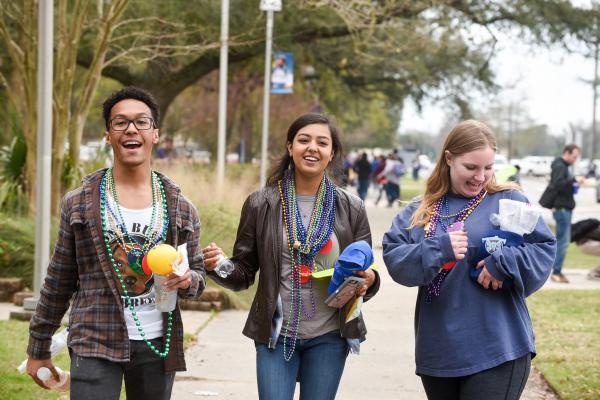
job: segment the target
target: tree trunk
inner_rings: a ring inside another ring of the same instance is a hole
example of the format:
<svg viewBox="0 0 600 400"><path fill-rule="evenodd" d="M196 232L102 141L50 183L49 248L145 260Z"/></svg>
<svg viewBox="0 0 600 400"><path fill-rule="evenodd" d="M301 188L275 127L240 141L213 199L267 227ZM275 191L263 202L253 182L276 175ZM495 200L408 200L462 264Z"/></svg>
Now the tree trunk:
<svg viewBox="0 0 600 400"><path fill-rule="evenodd" d="M80 0L70 3L66 0L59 0L57 4L56 23L56 42L53 100L53 151L51 181L52 188L51 209L52 214L56 215L59 210L59 203L64 190L63 185L64 154L66 141L68 137L71 118L71 101L75 83L76 67L76 56L80 41L85 17L85 9L89 4L89 0ZM70 148L74 145L70 144Z"/></svg>
<svg viewBox="0 0 600 400"><path fill-rule="evenodd" d="M65 157L64 143L67 138L69 143L69 159L72 164L69 179L66 186L71 186L77 183L81 177L79 166L80 149L83 131L90 108L101 77L110 41L116 24L121 19L129 0L113 0L108 10L102 14L101 19L98 24L99 28L93 52L93 59L85 75L81 94L72 113L70 106L72 100L75 96L74 91L74 86L77 52L86 15L85 11L88 5L88 1L76 2L77 7L69 6L74 9L70 23L70 30L65 29L65 43L69 40L68 45L63 48L64 67L67 72L65 76L66 82L60 82L61 89L59 98L63 99L56 105L57 111L57 118L61 121L56 126L55 136L57 139L54 147L53 184L57 188L52 199L52 210L58 212L58 204L64 191L62 175Z"/></svg>
<svg viewBox="0 0 600 400"><path fill-rule="evenodd" d="M26 189L29 194L29 210L35 210L36 200L35 194L37 147L37 47L38 43L37 39L38 29L37 25L38 17L38 2L35 0L25 1L23 8L23 31L21 41L22 59L21 57L22 66L21 79L23 99L22 101L23 109L22 111L25 116L23 129L27 146L27 156L25 176L26 176Z"/></svg>

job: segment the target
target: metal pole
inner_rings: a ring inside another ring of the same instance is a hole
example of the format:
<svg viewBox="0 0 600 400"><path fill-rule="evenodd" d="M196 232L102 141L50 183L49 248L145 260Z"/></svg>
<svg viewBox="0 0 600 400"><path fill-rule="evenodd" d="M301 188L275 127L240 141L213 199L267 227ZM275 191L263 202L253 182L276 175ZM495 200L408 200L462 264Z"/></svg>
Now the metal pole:
<svg viewBox="0 0 600 400"><path fill-rule="evenodd" d="M594 66L593 92L593 108L592 131L592 139L590 149L589 157L590 161L594 159L596 154L597 142L597 126L596 122L597 116L597 98L598 78L599 50L600 44L596 43L595 47L594 60L595 61Z"/></svg>
<svg viewBox="0 0 600 400"><path fill-rule="evenodd" d="M38 59L37 106L38 110L37 135L36 224L35 262L33 283L35 296L39 298L39 294L45 277L49 258L50 235L51 181L52 115L53 58L53 0L41 0L39 4L38 17ZM37 300L25 304L25 308L34 307Z"/></svg>
<svg viewBox="0 0 600 400"><path fill-rule="evenodd" d="M220 58L219 81L219 100L218 123L218 138L217 161L217 185L220 191L223 187L224 182L225 162L226 122L227 106L227 89L228 67L228 38L229 16L229 0L221 0L221 37Z"/></svg>
<svg viewBox="0 0 600 400"><path fill-rule="evenodd" d="M266 35L265 68L263 101L263 124L262 135L261 158L260 181L260 186L263 187L266 183L267 157L268 138L269 126L270 91L270 87L272 48L273 13L273 10L267 11Z"/></svg>

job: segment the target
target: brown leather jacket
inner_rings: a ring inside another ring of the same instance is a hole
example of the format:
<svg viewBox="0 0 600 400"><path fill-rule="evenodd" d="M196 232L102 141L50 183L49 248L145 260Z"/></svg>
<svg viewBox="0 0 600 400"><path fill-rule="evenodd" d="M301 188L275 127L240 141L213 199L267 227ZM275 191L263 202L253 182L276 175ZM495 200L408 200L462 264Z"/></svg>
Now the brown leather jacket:
<svg viewBox="0 0 600 400"><path fill-rule="evenodd" d="M244 335L258 342L270 345L272 320L276 309L280 282L283 246L283 227L280 198L277 186L267 186L251 194L246 200L243 206L232 258L236 267L232 274L222 280L213 271L208 275L221 285L233 290L245 290L254 283L256 274L260 269L257 291L243 331ZM334 230L339 242L341 251L354 241L364 240L371 244L371 234L364 204L359 198L337 187ZM342 337L365 339L366 328L362 316L346 324L340 324ZM371 298L379 289L380 280L376 271L376 280L365 296L365 300Z"/></svg>

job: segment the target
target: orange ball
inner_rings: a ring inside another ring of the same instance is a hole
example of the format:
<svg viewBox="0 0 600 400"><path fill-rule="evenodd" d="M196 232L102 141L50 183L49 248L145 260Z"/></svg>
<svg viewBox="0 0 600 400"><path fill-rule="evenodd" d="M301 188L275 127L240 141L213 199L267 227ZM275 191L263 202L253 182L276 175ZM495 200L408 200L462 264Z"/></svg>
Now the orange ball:
<svg viewBox="0 0 600 400"><path fill-rule="evenodd" d="M160 275L169 275L173 270L173 263L178 262L180 256L176 249L172 246L167 244L159 244L152 248L147 254L147 265L153 273Z"/></svg>

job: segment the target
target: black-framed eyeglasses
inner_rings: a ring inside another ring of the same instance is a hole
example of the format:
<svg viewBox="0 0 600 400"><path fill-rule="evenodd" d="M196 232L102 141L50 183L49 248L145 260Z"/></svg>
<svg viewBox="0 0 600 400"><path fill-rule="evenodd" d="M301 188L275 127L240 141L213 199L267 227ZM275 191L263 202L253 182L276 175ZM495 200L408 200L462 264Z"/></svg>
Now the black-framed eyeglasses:
<svg viewBox="0 0 600 400"><path fill-rule="evenodd" d="M128 129L132 122L136 128L141 131L144 130L148 130L154 128L154 122L152 118L148 117L139 117L132 120L125 118L121 117L117 117L110 120L110 128L114 131L124 131Z"/></svg>

